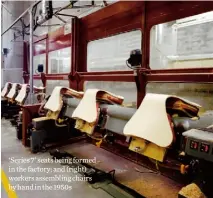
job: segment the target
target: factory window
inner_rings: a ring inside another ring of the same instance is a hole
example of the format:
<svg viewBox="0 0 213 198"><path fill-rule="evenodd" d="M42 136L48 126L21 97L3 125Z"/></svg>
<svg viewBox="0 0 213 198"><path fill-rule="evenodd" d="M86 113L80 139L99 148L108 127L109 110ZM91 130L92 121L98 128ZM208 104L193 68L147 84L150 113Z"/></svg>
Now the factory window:
<svg viewBox="0 0 213 198"><path fill-rule="evenodd" d="M199 104L202 106L201 111L213 110L213 99L212 101L213 95L213 85L211 84L206 84L196 83L198 84L192 83L148 83L146 88L146 92L149 93L165 94L174 95L181 97L182 97L191 101Z"/></svg>
<svg viewBox="0 0 213 198"><path fill-rule="evenodd" d="M87 70L88 72L99 71L111 71L126 70L130 70L126 65L126 61L129 57L131 49L132 50L137 49L141 49L142 37L141 32L140 30L136 30L134 31L128 32L109 37L89 42L87 48Z"/></svg>
<svg viewBox="0 0 213 198"><path fill-rule="evenodd" d="M34 74L37 74L38 73L37 70L39 64L43 64L44 68L44 74L46 70L46 54L39 54L41 55L37 55L33 57L34 72Z"/></svg>
<svg viewBox="0 0 213 198"><path fill-rule="evenodd" d="M49 53L48 69L48 73L52 74L63 73L69 73L71 70L71 48L69 47L67 48L65 48L58 50L50 52Z"/></svg>
<svg viewBox="0 0 213 198"><path fill-rule="evenodd" d="M188 68L212 67L213 63L213 12L208 12L203 14L193 16L177 20L166 23L156 25L152 27L150 35L150 69L165 69Z"/></svg>
<svg viewBox="0 0 213 198"><path fill-rule="evenodd" d="M47 80L46 87L46 91L47 95L50 95L55 87L58 86L69 87L69 81L67 80Z"/></svg>
<svg viewBox="0 0 213 198"><path fill-rule="evenodd" d="M39 78L39 80L35 79L33 81L33 85L37 87L43 87L43 83L42 82Z"/></svg>
<svg viewBox="0 0 213 198"><path fill-rule="evenodd" d="M133 107L136 108L137 102L137 90L135 82L121 82L97 81L86 81L84 84L84 91L86 91L88 89L92 89L96 88L104 90L124 97L124 105L129 107Z"/></svg>

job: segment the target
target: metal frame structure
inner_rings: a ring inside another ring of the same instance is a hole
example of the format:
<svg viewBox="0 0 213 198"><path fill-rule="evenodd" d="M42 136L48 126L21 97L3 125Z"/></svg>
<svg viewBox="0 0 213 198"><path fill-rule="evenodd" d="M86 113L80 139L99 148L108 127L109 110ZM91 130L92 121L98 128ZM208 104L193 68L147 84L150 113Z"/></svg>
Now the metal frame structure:
<svg viewBox="0 0 213 198"><path fill-rule="evenodd" d="M137 99L137 104L139 106L146 92L146 84L152 82L159 82L170 83L174 82L179 83L213 83L213 67L205 68L166 69L158 70L154 70L149 67L150 51L150 30L155 25L190 16L207 12L213 10L213 2L201 2L203 1L191 2L141 2L136 1L130 2L126 2L120 1L109 6L94 13L80 19L74 18L72 21L72 32L71 36L72 40L71 45L72 47L71 72L66 74L46 74L46 80L63 80L69 78L69 83L71 88L76 89L83 90L83 85L85 81L114 81L135 82L133 71L120 71L98 72L87 72L87 43L90 41L107 37L136 29L140 29L142 32L142 65L138 73L140 83L138 88ZM60 39L64 37L62 31ZM36 79L40 79L38 77L35 76Z"/></svg>
<svg viewBox="0 0 213 198"><path fill-rule="evenodd" d="M85 81L112 81L135 82L133 71L122 71L100 72L87 72L87 45L89 41L103 38L129 31L138 29L142 31L142 65L138 72L139 80L139 84L137 94L137 103L139 106L146 92L146 84L150 82L161 82L170 83L174 82L179 83L213 83L213 67L205 68L168 69L154 70L149 67L150 51L150 30L155 25L190 16L199 14L213 10L213 3L211 2L196 1L184 2L173 2L161 1L163 2L133 1L129 2L123 1L119 1L85 17L81 18L73 17L72 22L72 33L64 36L64 27L59 28L58 30L54 32L54 39L52 34L47 34L34 40L34 44L42 41L46 42L46 80L68 80L70 87L74 89L83 90L83 85ZM71 46L72 50L70 73L58 74L48 74L48 52ZM59 46L56 40L64 40L63 44ZM56 11L58 14L62 9L71 9L67 6ZM43 53L45 52L34 51L33 55ZM34 75L33 79L40 79L39 75Z"/></svg>
<svg viewBox="0 0 213 198"><path fill-rule="evenodd" d="M36 26L37 27L34 23L34 16L33 9L42 1L36 1L34 4L27 9L10 25L1 35L2 36L11 29L12 29L17 22L21 21L25 15L29 14L30 18L30 22L29 27L30 28L29 35L29 55L30 73L29 77L30 89L30 93L31 103L33 103L33 73L34 69L33 62L33 55L34 49L33 51L34 40L33 36L34 37L33 33ZM57 9L53 14L53 16L57 18L65 24L66 24L66 21L58 15L73 17L73 18L77 18L77 16L61 14L60 12L65 9L74 8L74 3L78 2L76 1L71 1L69 4L63 7ZM29 76L28 75L28 70L26 65L24 65L23 68L27 70L25 71L24 69L23 73L23 77ZM91 5L88 5L88 7L95 7L93 0L92 3ZM45 20L41 23L44 23L48 20ZM27 64L26 60L25 62L24 60L24 64ZM26 78L23 79L26 81ZM24 51L26 52L25 48ZM80 8L79 6L78 8ZM56 25L58 25L57 23Z"/></svg>

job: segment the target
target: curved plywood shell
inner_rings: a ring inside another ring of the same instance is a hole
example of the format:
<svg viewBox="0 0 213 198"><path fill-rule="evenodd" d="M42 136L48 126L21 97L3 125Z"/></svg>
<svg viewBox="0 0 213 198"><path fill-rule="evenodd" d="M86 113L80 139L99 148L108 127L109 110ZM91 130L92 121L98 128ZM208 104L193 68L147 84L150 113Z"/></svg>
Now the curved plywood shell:
<svg viewBox="0 0 213 198"><path fill-rule="evenodd" d="M75 110L72 115L72 118L78 118L83 120L89 123L95 122L97 118L98 114L97 107L97 103L96 105L97 100L100 100L107 103L111 103L122 104L124 98L122 96L118 96L106 91L101 90L97 89L88 89L85 93L83 98L80 102L78 106Z"/></svg>
<svg viewBox="0 0 213 198"><path fill-rule="evenodd" d="M5 96L8 92L9 86L12 84L9 82L7 82L1 92L1 96L4 97L5 97Z"/></svg>
<svg viewBox="0 0 213 198"><path fill-rule="evenodd" d="M184 102L194 107L198 108L200 107L199 105L183 99L176 96L165 95L161 94L146 94L146 95L140 106L136 112L133 116L125 126L123 131L125 135L130 136L138 137L149 141L159 146L163 147L167 147L172 143L173 139L173 134L171 126L168 117L166 107L166 103L169 98L175 98Z"/></svg>
<svg viewBox="0 0 213 198"><path fill-rule="evenodd" d="M58 86L56 87L55 87L49 99L45 105L44 108L50 110L54 112L59 111L60 111L63 104L62 98L62 94L64 94L77 98L82 98L83 96L83 92L78 92L72 89L64 87Z"/></svg>
<svg viewBox="0 0 213 198"><path fill-rule="evenodd" d="M17 83L13 83L12 86L12 87L6 97L10 99L13 99L15 97L18 87L19 86L21 85Z"/></svg>
<svg viewBox="0 0 213 198"><path fill-rule="evenodd" d="M15 101L20 102L18 103L23 103L23 102L26 97L28 93L28 88L29 90L28 84L22 84L22 86L16 98L15 97Z"/></svg>

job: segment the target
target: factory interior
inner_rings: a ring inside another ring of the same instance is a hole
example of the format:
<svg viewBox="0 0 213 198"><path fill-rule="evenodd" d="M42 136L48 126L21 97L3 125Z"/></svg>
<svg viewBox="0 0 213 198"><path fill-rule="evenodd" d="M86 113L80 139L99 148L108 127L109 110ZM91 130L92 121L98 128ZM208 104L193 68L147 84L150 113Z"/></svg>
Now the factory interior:
<svg viewBox="0 0 213 198"><path fill-rule="evenodd" d="M67 0L15 1L1 1L1 198L68 198L72 197L77 198L213 198L213 157L213 1L134 1L112 0Z"/></svg>

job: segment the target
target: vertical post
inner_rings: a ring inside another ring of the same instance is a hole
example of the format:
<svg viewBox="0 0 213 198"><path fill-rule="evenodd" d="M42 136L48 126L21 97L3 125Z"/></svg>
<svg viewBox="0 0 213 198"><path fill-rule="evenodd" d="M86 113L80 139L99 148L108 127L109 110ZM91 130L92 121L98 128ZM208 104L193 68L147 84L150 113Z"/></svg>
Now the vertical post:
<svg viewBox="0 0 213 198"><path fill-rule="evenodd" d="M29 44L30 50L29 49L30 53L29 52L30 60L30 82L29 80L30 86L30 102L32 105L34 101L33 100L33 73L34 69L33 62L33 28L34 24L33 19L32 7L29 11L30 19L30 35L29 42L30 40Z"/></svg>
<svg viewBox="0 0 213 198"><path fill-rule="evenodd" d="M3 33L3 26L4 28L3 23L4 23L3 20L3 5L1 2L1 30ZM1 36L1 55L3 51L3 36ZM4 57L2 55L1 59L2 58L1 62L2 60L1 64L1 68L4 68Z"/></svg>

